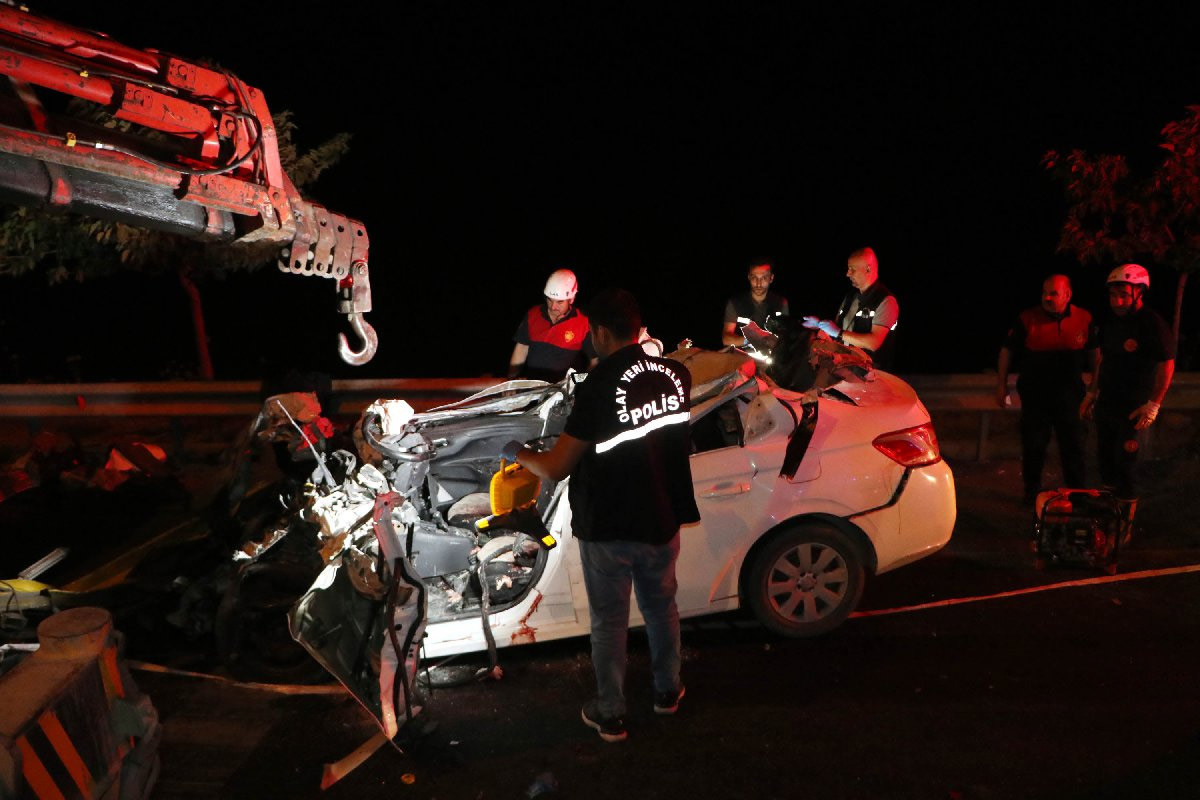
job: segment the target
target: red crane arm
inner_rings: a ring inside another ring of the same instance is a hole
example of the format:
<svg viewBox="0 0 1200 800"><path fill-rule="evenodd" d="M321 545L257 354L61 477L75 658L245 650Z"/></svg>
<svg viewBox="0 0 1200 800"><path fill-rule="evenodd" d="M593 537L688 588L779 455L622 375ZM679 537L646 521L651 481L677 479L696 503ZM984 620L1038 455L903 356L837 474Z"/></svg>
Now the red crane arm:
<svg viewBox="0 0 1200 800"><path fill-rule="evenodd" d="M363 348L352 350L343 334L338 350L348 363L366 363L378 347L375 332L361 315L371 310L367 234L363 224L303 199L281 167L276 132L263 94L228 72L151 50L138 50L113 40L0 2L0 73L11 79L12 96L0 96L0 197L22 203L59 205L78 212L210 240L242 242L275 241L282 246L281 271L330 277L337 282L339 312L347 314ZM98 104L114 117L140 127L124 133L48 112L33 87Z"/></svg>

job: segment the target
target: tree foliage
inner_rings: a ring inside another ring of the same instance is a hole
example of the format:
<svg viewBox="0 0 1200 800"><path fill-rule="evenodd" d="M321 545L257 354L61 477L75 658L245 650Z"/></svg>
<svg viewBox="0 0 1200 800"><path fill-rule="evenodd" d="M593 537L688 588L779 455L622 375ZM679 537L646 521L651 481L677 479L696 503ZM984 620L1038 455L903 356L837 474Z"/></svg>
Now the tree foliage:
<svg viewBox="0 0 1200 800"><path fill-rule="evenodd" d="M273 116L273 120L276 130L281 163L296 187L303 189L316 182L324 171L338 163L343 156L348 152L352 134L346 132L338 133L318 146L302 152L295 143L295 134L298 129L290 111L285 110Z"/></svg>
<svg viewBox="0 0 1200 800"><path fill-rule="evenodd" d="M38 207L15 207L0 216L0 275L17 276L42 269L51 284L111 273L122 267L114 250L114 241L117 231L114 224L98 220L85 220Z"/></svg>
<svg viewBox="0 0 1200 800"><path fill-rule="evenodd" d="M1130 261L1169 267L1177 271L1174 330L1178 339L1183 293L1189 275L1200 267L1200 106L1189 106L1181 119L1167 123L1162 130L1158 163L1145 175L1132 168L1126 155L1107 154L1093 155L1078 148L1063 155L1051 150L1044 156L1043 164L1064 186L1068 207L1058 246L1059 251L1074 255L1080 262L1111 266Z"/></svg>

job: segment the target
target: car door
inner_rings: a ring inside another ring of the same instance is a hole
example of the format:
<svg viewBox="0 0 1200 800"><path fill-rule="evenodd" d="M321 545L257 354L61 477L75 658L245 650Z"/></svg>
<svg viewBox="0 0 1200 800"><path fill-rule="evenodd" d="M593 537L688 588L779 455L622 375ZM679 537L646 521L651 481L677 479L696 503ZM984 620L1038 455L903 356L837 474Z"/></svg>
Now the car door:
<svg viewBox="0 0 1200 800"><path fill-rule="evenodd" d="M679 584L677 600L681 613L697 613L736 607L737 567L745 551L761 533L773 524L769 519L772 495L776 488L788 435L795 426L793 417L770 393L760 392L754 381L707 407L701 406L693 411L691 471L701 522L683 529L677 572Z"/></svg>

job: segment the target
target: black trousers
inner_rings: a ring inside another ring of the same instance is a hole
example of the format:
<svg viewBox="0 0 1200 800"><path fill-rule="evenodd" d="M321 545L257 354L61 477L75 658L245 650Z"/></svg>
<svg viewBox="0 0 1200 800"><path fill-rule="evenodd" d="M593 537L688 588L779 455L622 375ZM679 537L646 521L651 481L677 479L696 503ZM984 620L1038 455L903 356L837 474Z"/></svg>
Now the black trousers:
<svg viewBox="0 0 1200 800"><path fill-rule="evenodd" d="M1097 456L1102 482L1107 487L1112 487L1117 497L1124 500L1132 500L1138 498L1135 471L1136 464L1147 439L1148 430L1136 431L1134 422L1127 417L1133 409L1098 407L1095 412L1097 435Z"/></svg>
<svg viewBox="0 0 1200 800"><path fill-rule="evenodd" d="M1052 434L1057 441L1065 487L1082 488L1086 485L1083 450L1083 430L1079 415L1079 405L1083 395L1077 398L1072 394L1049 399L1036 397L1027 399L1022 394L1021 432L1023 456L1022 472L1026 494L1033 494L1041 490L1046 453Z"/></svg>

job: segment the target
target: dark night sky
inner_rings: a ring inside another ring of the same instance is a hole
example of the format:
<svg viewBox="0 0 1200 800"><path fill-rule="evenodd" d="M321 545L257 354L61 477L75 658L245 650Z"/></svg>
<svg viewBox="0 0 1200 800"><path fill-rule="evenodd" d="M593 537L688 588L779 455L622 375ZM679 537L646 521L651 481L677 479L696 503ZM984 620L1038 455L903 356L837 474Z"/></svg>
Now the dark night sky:
<svg viewBox="0 0 1200 800"><path fill-rule="evenodd" d="M515 325L554 267L571 266L582 278L581 302L602 285L622 285L638 293L651 331L670 344L686 335L714 347L725 297L745 287L744 269L753 259L772 258L794 312L830 314L845 289L844 258L855 246L872 245L901 307L899 372L976 372L993 364L1000 336L1018 309L1033 303L1044 274L1064 269L1077 278L1076 298L1095 307L1102 273L1053 254L1063 210L1059 190L1038 166L1044 150L1082 147L1152 159L1160 127L1200 99L1194 24L1166 6L1101 11L1093 4L1018 12L1003 4L711 3L401 2L385 13L377 3L165 3L79 4L58 0L33 7L62 20L105 31L126 44L215 59L264 92L272 110L292 109L306 145L341 130L355 133L350 156L312 188L314 199L367 224L380 351L374 364L356 371L335 361L332 284L269 272L207 285L217 376L244 379L283 363L330 370L338 377L478 374L503 370ZM24 342L24 374L63 378L63 354L81 353L85 379L157 377L164 358L186 363L191 349L183 295L171 282L134 279L46 294L25 283L5 297L9 350L32 314L53 318L62 336ZM1165 308L1174 274L1156 271L1157 304Z"/></svg>

